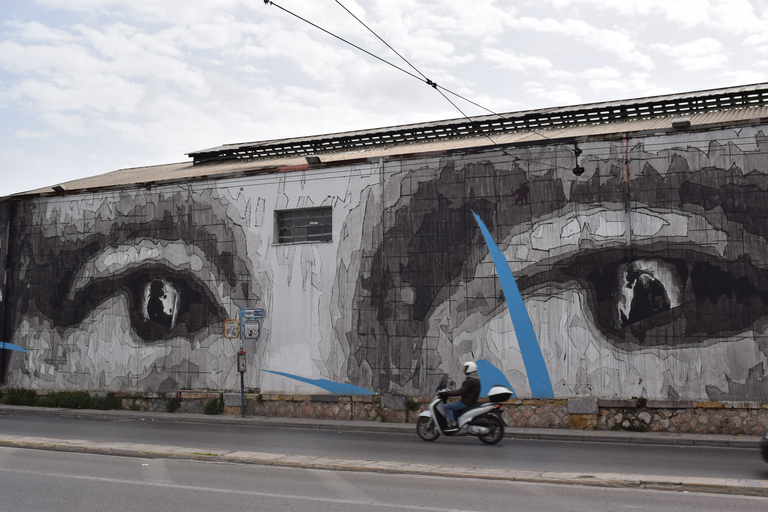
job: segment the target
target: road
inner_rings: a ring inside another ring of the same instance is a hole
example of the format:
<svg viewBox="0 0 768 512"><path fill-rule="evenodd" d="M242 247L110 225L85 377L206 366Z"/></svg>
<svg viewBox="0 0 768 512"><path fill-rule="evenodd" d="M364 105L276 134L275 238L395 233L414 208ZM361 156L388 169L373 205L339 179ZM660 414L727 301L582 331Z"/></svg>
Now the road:
<svg viewBox="0 0 768 512"><path fill-rule="evenodd" d="M473 437L441 438L431 443L421 441L414 432L404 434L282 428L258 426L221 425L143 420L139 418L104 420L66 416L43 416L33 413L17 412L9 413L0 409L0 434L195 447L201 450L239 450L270 453L460 466L560 472L609 473L759 480L768 480L768 465L761 458L758 449L624 444L505 439L497 446L485 446Z"/></svg>
<svg viewBox="0 0 768 512"><path fill-rule="evenodd" d="M583 510L600 511L642 510L646 512L661 511L742 512L767 510L768 498L630 489L619 489L482 480L284 468L280 467L206 463L177 460L119 457L15 448L0 448L0 479L3 491L0 497L0 511L27 512L74 510L85 512L98 511L158 510L171 511L245 510L279 512L300 510L350 512L362 510L378 511L456 511L481 510L489 512L517 510L548 512ZM390 443L402 441L395 436ZM7 425L5 417L0 425Z"/></svg>

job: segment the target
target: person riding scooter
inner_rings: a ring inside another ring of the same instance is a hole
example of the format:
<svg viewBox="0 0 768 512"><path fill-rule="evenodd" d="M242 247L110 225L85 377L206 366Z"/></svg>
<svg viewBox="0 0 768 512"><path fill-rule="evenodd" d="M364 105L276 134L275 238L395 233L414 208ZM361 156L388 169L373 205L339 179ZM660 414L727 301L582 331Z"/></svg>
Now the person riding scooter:
<svg viewBox="0 0 768 512"><path fill-rule="evenodd" d="M444 408L448 422L448 426L447 431L457 431L455 414L460 412L476 404L481 390L481 385L479 376L477 372L477 366L475 362L470 361L463 364L464 373L466 377L460 388L452 391L445 391L440 394L443 399L452 396L461 396L459 401L444 404Z"/></svg>

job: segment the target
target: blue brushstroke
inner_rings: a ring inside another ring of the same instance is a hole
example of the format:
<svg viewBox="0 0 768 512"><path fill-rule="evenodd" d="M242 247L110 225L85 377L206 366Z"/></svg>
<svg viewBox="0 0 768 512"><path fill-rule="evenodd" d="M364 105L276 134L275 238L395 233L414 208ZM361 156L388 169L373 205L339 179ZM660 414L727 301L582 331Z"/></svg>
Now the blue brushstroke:
<svg viewBox="0 0 768 512"><path fill-rule="evenodd" d="M6 342L4 342L0 341L0 349L14 350L17 351L23 352L27 353L27 350L20 347L16 345Z"/></svg>
<svg viewBox="0 0 768 512"><path fill-rule="evenodd" d="M551 382L530 318L508 263L506 259L497 246L492 236L478 215L473 211L474 216L483 234L492 257L501 286L506 300L509 313L513 324L528 377L533 398L555 398Z"/></svg>
<svg viewBox="0 0 768 512"><path fill-rule="evenodd" d="M333 382L326 379L311 379L282 372L266 370L261 370L265 372L271 373L314 385L332 394L348 396L362 396L376 395L376 393L354 385Z"/></svg>
<svg viewBox="0 0 768 512"><path fill-rule="evenodd" d="M517 398L517 397L513 388L503 373L491 363L484 359L476 361L481 383L481 398L487 398L489 389L496 385L504 385L512 391L512 398Z"/></svg>

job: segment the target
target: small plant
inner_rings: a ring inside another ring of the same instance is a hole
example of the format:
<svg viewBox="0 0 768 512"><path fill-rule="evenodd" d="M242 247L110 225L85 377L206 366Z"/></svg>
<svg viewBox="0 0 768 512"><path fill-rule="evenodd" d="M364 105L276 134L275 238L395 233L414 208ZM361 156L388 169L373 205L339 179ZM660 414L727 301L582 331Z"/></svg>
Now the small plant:
<svg viewBox="0 0 768 512"><path fill-rule="evenodd" d="M182 398L178 396L176 396L167 400L165 408L166 412L172 413L178 410L181 406Z"/></svg>
<svg viewBox="0 0 768 512"><path fill-rule="evenodd" d="M412 397L405 397L404 403L406 410L406 417L405 421L408 422L409 420L409 416L411 413L415 413L419 411L420 407L420 403Z"/></svg>
<svg viewBox="0 0 768 512"><path fill-rule="evenodd" d="M406 397L405 400L405 404L406 410L410 412L414 412L418 411L420 407L420 403L418 401L411 397Z"/></svg>
<svg viewBox="0 0 768 512"><path fill-rule="evenodd" d="M141 411L141 407L138 403L134 401L128 407L129 410L132 411Z"/></svg>
<svg viewBox="0 0 768 512"><path fill-rule="evenodd" d="M218 398L212 398L205 403L204 413L208 415L213 415L222 414L224 410L224 404L223 400L219 400Z"/></svg>

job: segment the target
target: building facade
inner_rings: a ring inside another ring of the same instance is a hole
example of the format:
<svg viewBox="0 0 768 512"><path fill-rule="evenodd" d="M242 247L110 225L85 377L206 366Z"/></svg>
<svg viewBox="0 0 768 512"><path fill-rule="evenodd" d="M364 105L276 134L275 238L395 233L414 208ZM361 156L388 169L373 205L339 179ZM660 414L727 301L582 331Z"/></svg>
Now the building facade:
<svg viewBox="0 0 768 512"><path fill-rule="evenodd" d="M173 392L179 389L240 389L237 356L241 339L224 337L226 321L241 319L241 310L263 310L252 336L241 340L246 360L245 386L271 393L370 393L428 396L445 372L458 381L462 361L480 360L484 381L507 382L521 398L630 398L702 400L764 400L768 385L768 85L756 86L290 140L227 146L190 154L194 162L123 171L5 198L0 205L0 259L5 265L2 324L4 340L27 351L0 350L2 385L39 389L104 390Z"/></svg>

